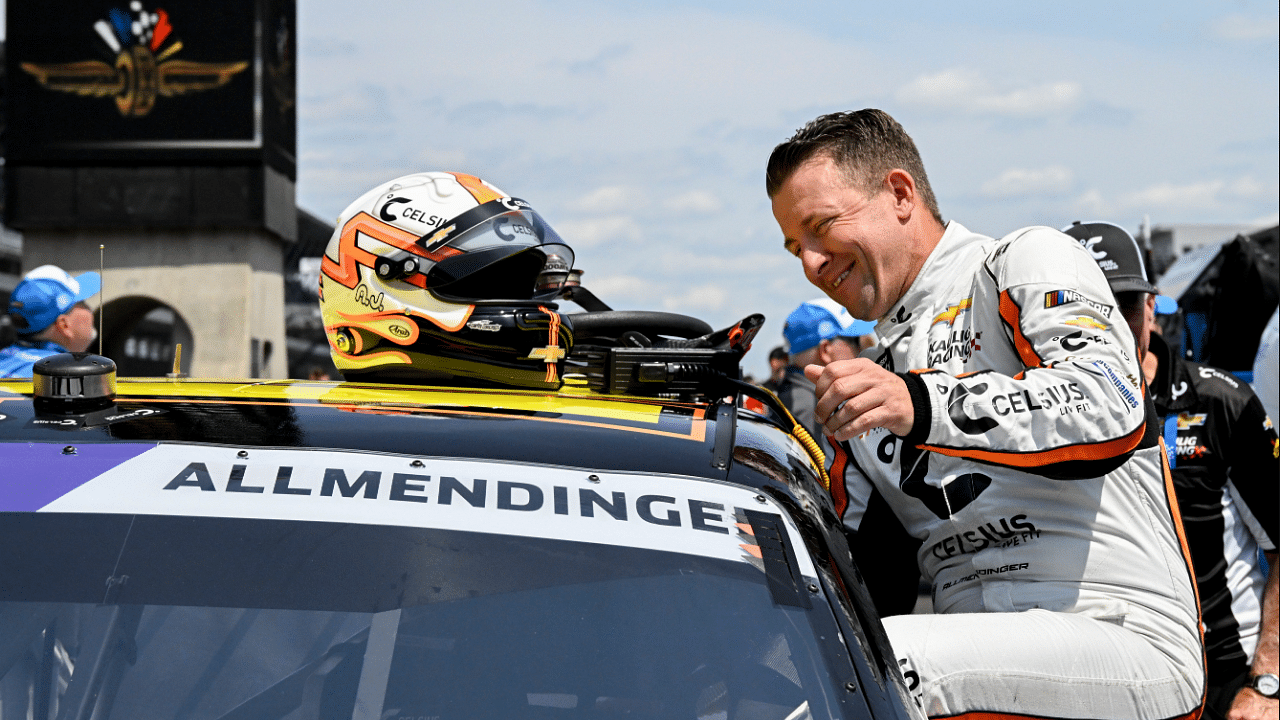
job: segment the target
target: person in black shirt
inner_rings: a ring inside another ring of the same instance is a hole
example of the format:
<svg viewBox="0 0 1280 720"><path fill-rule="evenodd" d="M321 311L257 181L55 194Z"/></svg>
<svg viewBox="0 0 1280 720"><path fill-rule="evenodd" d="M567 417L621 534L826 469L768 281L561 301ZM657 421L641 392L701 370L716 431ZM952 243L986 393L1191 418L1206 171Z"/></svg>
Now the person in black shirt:
<svg viewBox="0 0 1280 720"><path fill-rule="evenodd" d="M1076 224L1064 231L1088 247L1105 271L1123 317L1134 332L1146 379L1162 422L1173 481L1196 574L1202 612L1208 676L1205 718L1277 718L1279 679L1277 675L1277 521L1280 480L1280 445L1272 421L1248 385L1225 370L1184 360L1153 332L1157 289L1147 281L1138 245L1125 230L1109 223ZM1261 548L1271 569L1266 574L1258 558Z"/></svg>

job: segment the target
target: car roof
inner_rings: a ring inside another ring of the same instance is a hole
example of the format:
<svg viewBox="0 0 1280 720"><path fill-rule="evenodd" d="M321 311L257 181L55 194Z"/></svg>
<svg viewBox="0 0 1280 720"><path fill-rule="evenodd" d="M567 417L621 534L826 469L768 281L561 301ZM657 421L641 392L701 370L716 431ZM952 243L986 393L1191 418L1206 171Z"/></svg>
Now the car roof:
<svg viewBox="0 0 1280 720"><path fill-rule="evenodd" d="M559 392L287 380L169 379L121 378L116 385L117 413L109 422L73 429L37 420L29 381L0 380L0 442L189 442L266 447L324 448L425 456L491 460L726 479L739 435L750 439L757 465L761 455L773 458L778 466L817 465L791 436L754 413L741 411L733 405L681 402L652 398L604 395L569 386Z"/></svg>

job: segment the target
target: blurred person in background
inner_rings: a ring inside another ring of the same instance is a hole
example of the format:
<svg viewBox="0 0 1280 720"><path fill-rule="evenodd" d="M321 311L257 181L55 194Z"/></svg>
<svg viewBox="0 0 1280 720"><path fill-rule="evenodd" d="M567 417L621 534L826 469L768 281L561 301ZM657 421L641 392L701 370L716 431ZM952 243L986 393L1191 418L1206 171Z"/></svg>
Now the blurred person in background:
<svg viewBox="0 0 1280 720"><path fill-rule="evenodd" d="M856 357L853 347L840 336L856 322L843 307L826 297L804 302L788 315L782 332L788 344L788 364L784 371L783 378L775 392L791 413L819 444L828 461L833 457L832 448L821 425L814 416L815 398L815 384L805 376L804 367L811 365L824 365L834 360Z"/></svg>
<svg viewBox="0 0 1280 720"><path fill-rule="evenodd" d="M786 369L789 363L789 359L787 351L784 346L778 346L771 350L768 357L770 372L769 378L762 383L763 387L776 393L781 383L785 376Z"/></svg>
<svg viewBox="0 0 1280 720"><path fill-rule="evenodd" d="M18 335L14 343L0 351L0 378L30 378L33 373L33 365L42 358L63 352L85 352L98 334L94 326L94 316L86 301L100 291L101 281L98 272L89 272L73 277L57 266L45 265L30 271L11 293L8 311L10 320Z"/></svg>
<svg viewBox="0 0 1280 720"><path fill-rule="evenodd" d="M1063 230L1086 246L1103 267L1123 319L1133 331L1144 374L1160 417L1176 493L1196 574L1201 604L1207 662L1206 718L1254 719L1277 718L1280 689L1277 661L1277 516L1280 511L1280 462L1277 458L1277 433L1257 396L1230 372L1188 361L1170 349L1156 329L1155 313L1176 311L1176 304L1149 283L1139 247L1127 231L1108 222L1077 224ZM1258 559L1261 548L1270 567L1268 573Z"/></svg>
<svg viewBox="0 0 1280 720"><path fill-rule="evenodd" d="M820 356L820 364L824 365L838 359L845 359L851 357L858 357L864 351L876 345L878 339L875 333L875 323L869 321L854 319L850 326L840 333L836 339L844 344L848 349L847 353L833 354L826 358Z"/></svg>

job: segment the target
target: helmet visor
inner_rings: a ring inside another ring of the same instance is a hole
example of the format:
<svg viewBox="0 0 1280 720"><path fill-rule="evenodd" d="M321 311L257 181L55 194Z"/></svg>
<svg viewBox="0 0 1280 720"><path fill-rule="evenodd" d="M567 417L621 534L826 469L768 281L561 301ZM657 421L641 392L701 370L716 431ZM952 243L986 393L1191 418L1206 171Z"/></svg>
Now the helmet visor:
<svg viewBox="0 0 1280 720"><path fill-rule="evenodd" d="M464 213L418 241L429 253L454 252L438 262L428 271L428 288L440 298L473 302L492 300L531 300L552 299L560 293L573 265L574 253L554 230L524 201L513 198L500 198L483 204Z"/></svg>

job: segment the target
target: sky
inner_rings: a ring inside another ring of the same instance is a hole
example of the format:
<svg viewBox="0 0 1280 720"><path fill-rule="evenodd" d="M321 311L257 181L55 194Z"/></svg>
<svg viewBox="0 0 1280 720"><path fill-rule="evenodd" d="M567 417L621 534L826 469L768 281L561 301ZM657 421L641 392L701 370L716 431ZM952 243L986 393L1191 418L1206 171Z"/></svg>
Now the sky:
<svg viewBox="0 0 1280 720"><path fill-rule="evenodd" d="M896 117L916 140L944 217L995 238L1026 225L1064 226L1074 219L1112 221L1135 230L1142 223L1275 223L1280 202L1280 68L1275 0L1033 3L1008 1L880 3L826 0L796 3L713 0L492 0L488 2L298 0L298 205L329 221L374 185L411 172L446 169L474 174L531 203L573 247L587 287L614 308L683 312L722 328L753 312L768 318L743 369L760 377L788 312L820 293L805 281L798 261L785 252L764 191L763 168L772 148L820 113L877 106Z"/></svg>

